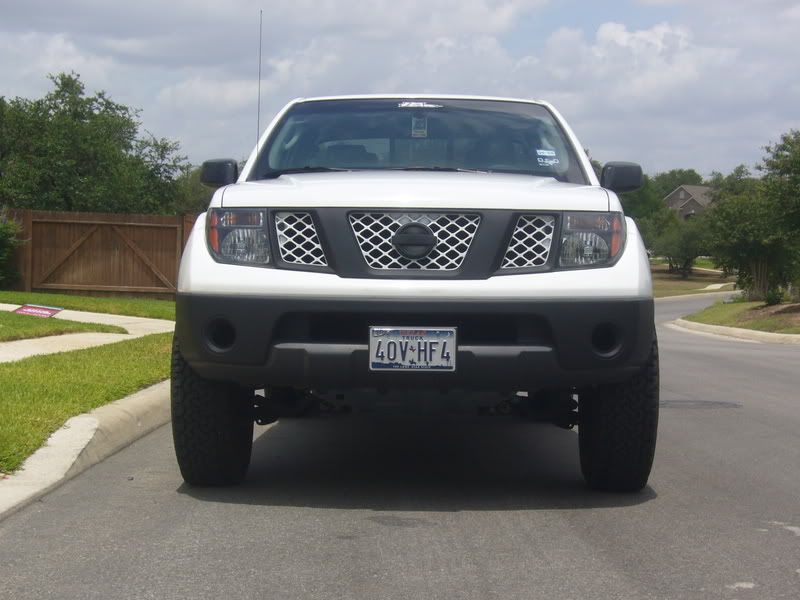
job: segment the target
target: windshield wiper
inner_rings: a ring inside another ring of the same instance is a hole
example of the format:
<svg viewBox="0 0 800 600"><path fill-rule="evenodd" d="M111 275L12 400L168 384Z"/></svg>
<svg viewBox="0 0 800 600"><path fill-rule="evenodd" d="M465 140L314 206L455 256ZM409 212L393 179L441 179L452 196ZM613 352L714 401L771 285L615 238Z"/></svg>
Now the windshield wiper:
<svg viewBox="0 0 800 600"><path fill-rule="evenodd" d="M308 173L331 172L349 171L352 169L305 165L307 166L293 168L279 169L267 171L262 178L265 179L272 179L280 177L282 175L291 174Z"/></svg>

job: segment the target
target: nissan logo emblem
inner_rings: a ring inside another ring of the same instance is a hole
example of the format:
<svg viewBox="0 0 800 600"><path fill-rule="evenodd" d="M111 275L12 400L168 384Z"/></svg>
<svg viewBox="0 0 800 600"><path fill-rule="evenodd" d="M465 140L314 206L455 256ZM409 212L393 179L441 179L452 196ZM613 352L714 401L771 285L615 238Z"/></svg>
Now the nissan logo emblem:
<svg viewBox="0 0 800 600"><path fill-rule="evenodd" d="M426 225L419 223L407 223L399 228L391 240L394 247L401 256L410 260L418 260L429 255L432 250L436 247L437 239L430 229Z"/></svg>

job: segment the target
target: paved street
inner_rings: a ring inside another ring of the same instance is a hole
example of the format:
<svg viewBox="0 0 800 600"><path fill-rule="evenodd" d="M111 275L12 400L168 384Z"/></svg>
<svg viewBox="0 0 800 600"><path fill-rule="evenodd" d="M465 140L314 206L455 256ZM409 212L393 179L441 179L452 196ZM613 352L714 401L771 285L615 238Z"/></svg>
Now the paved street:
<svg viewBox="0 0 800 600"><path fill-rule="evenodd" d="M169 427L163 427L0 524L0 598L244 598L384 599L473 598L614 599L619 598L798 599L800 589L800 347L750 343L692 334L660 326L663 404L656 461L649 487L640 495L611 495L586 491L579 472L576 433L500 417L336 417L280 422L257 439L248 483L238 488L196 491L183 486L173 457ZM693 311L712 300L697 298L657 302L659 323Z"/></svg>

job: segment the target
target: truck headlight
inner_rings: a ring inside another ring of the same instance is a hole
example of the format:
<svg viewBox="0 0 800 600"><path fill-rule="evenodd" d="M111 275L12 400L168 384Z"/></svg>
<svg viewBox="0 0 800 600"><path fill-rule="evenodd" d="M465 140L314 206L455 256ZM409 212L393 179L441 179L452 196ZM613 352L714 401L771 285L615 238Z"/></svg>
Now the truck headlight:
<svg viewBox="0 0 800 600"><path fill-rule="evenodd" d="M207 235L208 245L214 258L222 262L257 265L264 265L270 263L270 252L266 224L266 215L264 211L258 210L224 209L210 209L207 224Z"/></svg>
<svg viewBox="0 0 800 600"><path fill-rule="evenodd" d="M625 239L624 221L621 213L609 213L582 212L578 213L565 213L561 236L560 266L568 268L576 268L592 266L605 266L613 263L621 253Z"/></svg>

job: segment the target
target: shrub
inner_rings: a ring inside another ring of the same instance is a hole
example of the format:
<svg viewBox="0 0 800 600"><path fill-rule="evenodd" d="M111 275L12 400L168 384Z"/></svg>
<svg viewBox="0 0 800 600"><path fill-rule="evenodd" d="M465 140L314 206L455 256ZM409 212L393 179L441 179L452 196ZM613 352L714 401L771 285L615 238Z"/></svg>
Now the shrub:
<svg viewBox="0 0 800 600"><path fill-rule="evenodd" d="M12 219L4 208L0 208L0 289L8 287L17 280L18 275L14 261L16 248L20 243L19 235L21 232L21 228L17 222Z"/></svg>
<svg viewBox="0 0 800 600"><path fill-rule="evenodd" d="M783 301L784 295L782 289L772 288L767 291L764 298L766 305L770 306L779 304Z"/></svg>

